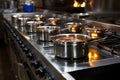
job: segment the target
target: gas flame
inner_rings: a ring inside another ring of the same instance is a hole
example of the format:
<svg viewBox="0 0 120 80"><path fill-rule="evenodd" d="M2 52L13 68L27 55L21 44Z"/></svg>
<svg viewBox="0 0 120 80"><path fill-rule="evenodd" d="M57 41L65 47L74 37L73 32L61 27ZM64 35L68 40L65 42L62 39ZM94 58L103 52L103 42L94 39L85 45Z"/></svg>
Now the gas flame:
<svg viewBox="0 0 120 80"><path fill-rule="evenodd" d="M72 27L71 30L71 32L75 33L76 31L75 27Z"/></svg>
<svg viewBox="0 0 120 80"><path fill-rule="evenodd" d="M84 1L81 5L81 7L85 7L86 3Z"/></svg>
<svg viewBox="0 0 120 80"><path fill-rule="evenodd" d="M55 20L53 20L51 21L52 25L57 25L56 22L58 21Z"/></svg>
<svg viewBox="0 0 120 80"><path fill-rule="evenodd" d="M82 4L78 2L75 0L74 1L73 7L85 7L86 3L84 1Z"/></svg>
<svg viewBox="0 0 120 80"><path fill-rule="evenodd" d="M80 7L81 6L80 3L75 0L74 1L74 2L73 6L76 7Z"/></svg>

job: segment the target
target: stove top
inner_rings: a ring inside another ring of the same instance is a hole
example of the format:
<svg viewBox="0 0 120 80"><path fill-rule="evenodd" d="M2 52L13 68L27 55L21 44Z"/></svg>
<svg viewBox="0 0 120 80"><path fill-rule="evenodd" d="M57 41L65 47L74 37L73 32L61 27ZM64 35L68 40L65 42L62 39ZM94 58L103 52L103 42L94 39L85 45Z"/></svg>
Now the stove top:
<svg viewBox="0 0 120 80"><path fill-rule="evenodd" d="M61 73L66 72L70 72L84 69L100 66L106 65L114 63L114 58L118 58L119 56L119 52L120 48L116 47L120 45L118 45L120 38L118 37L120 37L115 30L109 29L107 30L106 31L104 35L106 38L106 36L108 37L103 40L101 40L90 45L89 48L88 56L84 58L74 59L68 59L56 57L54 51L53 46L54 48L53 42L49 41L50 42L40 41L35 33L27 34L26 34L29 38L30 43L32 43L35 48L45 57L47 58L45 59L49 59L47 60L51 62L50 63L56 67ZM100 27L104 25L99 24ZM117 62L116 60L115 63ZM112 63L111 61L112 59ZM107 60L107 64L106 62Z"/></svg>
<svg viewBox="0 0 120 80"><path fill-rule="evenodd" d="M94 20L107 23L111 24L120 25L120 15L119 17L120 13L118 12L109 12L108 13L106 12L101 13L103 12L100 13L96 13L92 12L94 13L89 13L91 16L88 17L88 19Z"/></svg>
<svg viewBox="0 0 120 80"><path fill-rule="evenodd" d="M104 49L110 52L112 53L110 54L116 55L114 54L119 55L120 55L120 35L114 34L116 35L108 35L108 37L103 41L99 42L98 47L102 49Z"/></svg>
<svg viewBox="0 0 120 80"><path fill-rule="evenodd" d="M88 56L84 58L74 59L71 60L71 59L60 58L55 56L53 46L54 48L53 43L54 42L43 42L38 40L36 36L36 34L30 34L27 36L31 39L29 39L32 44L34 44L34 45L46 58L50 60L51 63L52 61L52 64L58 68L59 71L63 73L64 72L70 72L80 70L89 68L94 67L100 66L102 65L106 65L110 63L112 62L110 61L114 58L120 57L118 55L114 55L109 51L105 49L100 47L99 44L101 44L101 42L97 43L98 46L97 47L95 43L95 46L94 44L89 46L89 49ZM107 63L107 64L103 61L109 60L108 59L110 60Z"/></svg>
<svg viewBox="0 0 120 80"><path fill-rule="evenodd" d="M90 45L89 47L88 56L84 58L74 59L71 60L67 59L59 58L55 56L53 47L53 42L45 42L39 41L36 33L33 33L29 34L21 32L21 30L19 30L15 29L17 33L19 33L21 37L25 42L24 42L27 47L32 50L35 56L35 59L40 61L41 63L45 64L45 68L46 68L51 71L52 70L55 75L58 76L60 73L60 76L64 77L68 80L71 80L68 78L72 78L65 75L68 74L74 77L75 76L71 74L75 72L80 72L84 70L88 70L90 69L92 70L94 68L101 67L114 64L120 63L120 57L119 53L120 49L118 46L120 46L119 43L120 45L119 39L120 41L120 35L118 34L120 30L120 27L118 26L113 25L99 22L90 20L86 20L88 25L88 23L92 24L91 23L95 25L96 24L105 28L108 30L111 30L112 27L113 32L109 31L109 32L105 34L107 38L101 41L101 40ZM74 80L74 79L70 79L72 80ZM12 28L14 28L13 26ZM61 80L60 78L59 80ZM79 80L78 78L77 80Z"/></svg>

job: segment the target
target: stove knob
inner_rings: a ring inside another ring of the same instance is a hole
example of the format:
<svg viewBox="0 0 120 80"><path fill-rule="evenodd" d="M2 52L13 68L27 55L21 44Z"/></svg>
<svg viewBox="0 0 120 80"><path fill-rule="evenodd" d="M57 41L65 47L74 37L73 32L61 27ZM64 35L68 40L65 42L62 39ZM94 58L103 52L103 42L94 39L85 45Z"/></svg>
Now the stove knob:
<svg viewBox="0 0 120 80"><path fill-rule="evenodd" d="M26 57L30 60L34 60L34 54L33 53L29 51L26 55Z"/></svg>
<svg viewBox="0 0 120 80"><path fill-rule="evenodd" d="M16 36L16 34L14 32L13 35L14 39Z"/></svg>
<svg viewBox="0 0 120 80"><path fill-rule="evenodd" d="M25 46L22 40L19 40L18 43L20 47L20 48L24 49L25 47Z"/></svg>
<svg viewBox="0 0 120 80"><path fill-rule="evenodd" d="M17 35L16 37L16 41L19 41L20 39Z"/></svg>
<svg viewBox="0 0 120 80"><path fill-rule="evenodd" d="M39 75L39 77L44 77L45 76L44 71L45 69L42 67L40 67L35 70L36 75Z"/></svg>
<svg viewBox="0 0 120 80"><path fill-rule="evenodd" d="M40 67L41 66L42 66L39 61L35 60L31 62L31 65L36 69Z"/></svg>
<svg viewBox="0 0 120 80"><path fill-rule="evenodd" d="M24 43L21 43L20 47L24 50L26 47Z"/></svg>
<svg viewBox="0 0 120 80"><path fill-rule="evenodd" d="M27 48L23 43L21 46L23 51L24 51L25 54L28 54L29 52L29 48Z"/></svg>
<svg viewBox="0 0 120 80"><path fill-rule="evenodd" d="M54 79L49 73L45 73L44 80L54 80Z"/></svg>
<svg viewBox="0 0 120 80"><path fill-rule="evenodd" d="M23 44L23 41L21 40L19 40L18 43L21 47L21 44Z"/></svg>
<svg viewBox="0 0 120 80"><path fill-rule="evenodd" d="M12 34L14 32L11 28L10 31Z"/></svg>

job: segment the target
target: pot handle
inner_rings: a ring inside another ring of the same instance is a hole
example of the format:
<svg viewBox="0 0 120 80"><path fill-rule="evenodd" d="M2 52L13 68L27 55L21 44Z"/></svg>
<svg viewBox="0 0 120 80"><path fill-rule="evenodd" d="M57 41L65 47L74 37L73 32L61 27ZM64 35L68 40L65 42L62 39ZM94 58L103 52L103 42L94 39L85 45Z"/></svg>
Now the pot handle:
<svg viewBox="0 0 120 80"><path fill-rule="evenodd" d="M103 41L109 37L105 37L103 38L102 38L94 40L93 39L89 40L90 45L91 44L96 42L100 42Z"/></svg>

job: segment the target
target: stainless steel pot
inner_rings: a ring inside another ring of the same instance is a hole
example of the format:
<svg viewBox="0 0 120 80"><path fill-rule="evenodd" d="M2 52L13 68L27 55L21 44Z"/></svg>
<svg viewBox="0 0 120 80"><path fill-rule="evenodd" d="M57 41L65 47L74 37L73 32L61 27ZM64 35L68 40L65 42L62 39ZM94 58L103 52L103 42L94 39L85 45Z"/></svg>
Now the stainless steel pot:
<svg viewBox="0 0 120 80"><path fill-rule="evenodd" d="M19 15L15 14L17 15L12 15L11 17L12 23L15 28L18 28L18 18L22 16L20 15Z"/></svg>
<svg viewBox="0 0 120 80"><path fill-rule="evenodd" d="M90 37L88 35L82 34L57 34L59 35L52 36L51 39L53 41L54 45L54 52L56 57L67 59L77 59L82 58L87 56L89 50L88 45L88 41L89 43Z"/></svg>
<svg viewBox="0 0 120 80"><path fill-rule="evenodd" d="M56 26L60 26L61 24L61 19L59 18L48 18L47 20L47 24L46 25Z"/></svg>
<svg viewBox="0 0 120 80"><path fill-rule="evenodd" d="M64 27L69 28L69 32L72 33L83 33L84 27L82 23L80 22L69 22L64 25L66 26Z"/></svg>
<svg viewBox="0 0 120 80"><path fill-rule="evenodd" d="M53 30L57 30L57 31L61 28L58 26L40 26L38 27L37 28L37 34L38 40L43 41L51 41L50 35L51 36L50 32Z"/></svg>
<svg viewBox="0 0 120 80"><path fill-rule="evenodd" d="M97 28L93 27L94 28L85 28L86 34L90 36L92 40L93 39L99 39L104 37L105 36L104 33L105 35L105 30L101 28Z"/></svg>
<svg viewBox="0 0 120 80"><path fill-rule="evenodd" d="M78 22L80 23L76 22L67 22L69 23L65 23L64 27L60 28L60 30L53 30L49 33L53 36L53 35L62 34L75 33L80 33L78 34L85 33L84 27L85 27L82 23Z"/></svg>
<svg viewBox="0 0 120 80"><path fill-rule="evenodd" d="M38 26L40 26L45 23L42 21L27 21L27 26L26 27L27 33L35 33Z"/></svg>
<svg viewBox="0 0 120 80"><path fill-rule="evenodd" d="M26 26L28 20L31 20L29 19L31 18L22 16L18 18L18 25L24 27Z"/></svg>
<svg viewBox="0 0 120 80"><path fill-rule="evenodd" d="M35 20L38 21L44 21L45 23L46 19L46 16L41 14L42 15L37 15L39 14L35 15Z"/></svg>

